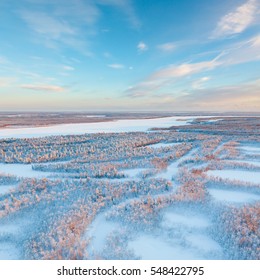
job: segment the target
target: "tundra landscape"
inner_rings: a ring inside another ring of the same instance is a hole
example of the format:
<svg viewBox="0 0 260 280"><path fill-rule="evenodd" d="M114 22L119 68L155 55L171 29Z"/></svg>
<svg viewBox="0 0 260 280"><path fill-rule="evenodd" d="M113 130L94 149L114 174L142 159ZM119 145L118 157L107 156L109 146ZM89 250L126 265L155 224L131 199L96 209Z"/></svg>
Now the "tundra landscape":
<svg viewBox="0 0 260 280"><path fill-rule="evenodd" d="M110 122L87 123L74 125L75 133L64 133L63 124L53 126L24 128L23 133L19 137L20 127L0 129L0 259L125 259L260 259L260 116L186 116L117 120Z"/></svg>
<svg viewBox="0 0 260 280"><path fill-rule="evenodd" d="M30 260L128 260L124 262L95 261L81 262L92 268L98 263L122 266L122 271L142 272L145 277L154 276L203 274L208 279L255 279L259 274L256 260L260 259L260 0L21 0L0 1L0 248L0 260L29 260L28 262L0 262L0 278L2 269L6 269L6 279L21 279L20 275L11 277L12 272L20 274L19 265L24 271L24 279L53 279L55 270L35 266ZM171 260L204 260L200 262L171 262ZM134 275L120 273L130 278ZM131 263L137 264L131 271ZM245 260L240 262L224 260ZM33 263L54 263L41 261Z"/></svg>

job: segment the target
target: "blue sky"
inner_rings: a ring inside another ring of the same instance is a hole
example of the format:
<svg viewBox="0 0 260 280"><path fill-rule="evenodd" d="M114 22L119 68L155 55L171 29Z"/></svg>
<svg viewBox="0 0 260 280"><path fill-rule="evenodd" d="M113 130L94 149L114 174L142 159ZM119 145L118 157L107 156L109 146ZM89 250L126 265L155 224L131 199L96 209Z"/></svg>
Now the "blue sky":
<svg viewBox="0 0 260 280"><path fill-rule="evenodd" d="M115 110L138 111L260 111L260 0L195 0L81 0L10 0L0 2L0 33L1 37L0 50L0 110L68 110L111 111Z"/></svg>

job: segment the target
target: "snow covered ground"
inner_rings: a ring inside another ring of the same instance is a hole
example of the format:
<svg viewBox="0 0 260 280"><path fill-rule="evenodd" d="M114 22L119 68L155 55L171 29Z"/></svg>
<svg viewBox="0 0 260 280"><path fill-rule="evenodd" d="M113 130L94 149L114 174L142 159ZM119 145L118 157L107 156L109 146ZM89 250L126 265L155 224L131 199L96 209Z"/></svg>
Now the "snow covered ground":
<svg viewBox="0 0 260 280"><path fill-rule="evenodd" d="M16 185L0 185L0 195L3 194L7 193L11 190L16 188L18 186Z"/></svg>
<svg viewBox="0 0 260 280"><path fill-rule="evenodd" d="M32 226L34 221L29 219L19 217L12 220L8 220L0 223L0 260L14 260L21 259L22 253L22 252L21 244L17 241L23 239L25 235L25 229L28 229L29 226Z"/></svg>
<svg viewBox="0 0 260 280"><path fill-rule="evenodd" d="M211 188L209 190L210 195L214 198L214 200L225 203L236 203L241 204L249 203L257 201L260 201L260 195L258 195L251 193L243 191L234 191Z"/></svg>
<svg viewBox="0 0 260 280"><path fill-rule="evenodd" d="M11 242L1 242L0 251L0 260L16 260L20 258L20 252L18 248Z"/></svg>
<svg viewBox="0 0 260 280"><path fill-rule="evenodd" d="M88 248L88 253L92 259L95 255L99 255L102 251L103 250L106 243L106 239L114 230L118 229L120 225L118 223L106 220L105 213L100 213L95 219L94 221L88 229L88 230L85 235L86 240L87 239L91 239L90 247L89 245Z"/></svg>
<svg viewBox="0 0 260 280"><path fill-rule="evenodd" d="M250 154L260 154L260 147L254 146L241 146L240 149L244 152Z"/></svg>
<svg viewBox="0 0 260 280"><path fill-rule="evenodd" d="M163 214L162 221L157 231L157 234L143 234L139 235L133 240L129 242L129 248L133 250L138 257L146 260L159 259L163 260L170 259L175 260L179 259L183 260L188 259L219 259L223 257L223 252L221 246L209 234L212 223L208 217L198 209L194 209L194 210L181 207L174 207L166 210Z"/></svg>
<svg viewBox="0 0 260 280"><path fill-rule="evenodd" d="M244 164L243 163L255 166L256 167L260 167L260 162L251 160L235 160L237 161L233 160L226 160L227 163L240 163Z"/></svg>
<svg viewBox="0 0 260 280"><path fill-rule="evenodd" d="M153 138L154 133L140 134L129 140L130 135L125 134L122 142L119 134L109 140L107 135L94 138L77 139L77 148L70 137L68 142L59 142L55 147L57 155L54 165L62 163L57 169L49 167L53 172L36 171L32 169L32 164L0 163L0 173L19 177L22 183L25 178L48 179L35 185L28 179L28 192L23 189L10 194L10 190L18 187L18 183L4 183L8 178L4 177L0 185L0 214L4 213L0 221L0 259L20 259L25 257L24 241L34 239L40 243L43 234L49 246L57 246L56 239L51 235L56 233L56 227L63 214L68 214L72 207L78 208L78 202L83 205L69 216L71 222L66 230L65 239L69 231L73 236L77 218L85 219L87 211L94 214L93 221L84 225L80 237L89 242L84 250L89 259L104 258L112 258L116 256L140 259L224 259L238 255L227 255L227 250L233 250L232 243L217 239L219 232L217 220L228 207L234 206L235 210L253 206L260 201L260 192L255 188L243 188L243 184L236 190L235 185L222 187L216 184L207 188L205 175L227 179L256 184L260 184L260 173L256 171L260 164L257 157L249 158L249 155L260 153L260 148L256 141L239 147L241 153L236 159L232 156L224 160L216 152L231 139L215 140L219 136L202 134L197 137L195 133L174 135L178 132L161 132ZM168 127L174 125L190 125L190 121L196 117L172 117L147 120L124 120L112 122L65 125L31 128L0 130L0 137L28 137L54 135L106 132L146 131L153 127ZM16 158L16 148L30 143L33 151L36 139L20 140L4 141L6 151L11 145L13 153L7 154L8 161ZM90 174L87 178L80 174L90 169L109 173L110 167L127 177L95 177ZM53 140L40 139L40 156L45 151L50 152ZM227 169L205 171L208 165L215 166L224 166L230 162ZM232 163L248 163L255 165L237 169L232 167ZM93 143L99 141L93 150L83 149L83 144ZM165 162L165 170L153 163L156 158ZM90 195L86 205L94 208L87 208L82 201ZM132 157L134 162L128 165L127 156ZM30 252L31 248L26 247L26 252ZM98 208L97 203L105 205ZM25 219L29 215L30 223ZM83 216L79 215L82 208ZM52 238L49 244L48 236ZM144 219L145 214L150 218ZM50 164L44 161L43 165ZM69 225L64 222L62 226ZM146 176L140 176L144 172ZM45 214L49 219L45 220Z"/></svg>
<svg viewBox="0 0 260 280"><path fill-rule="evenodd" d="M0 173L4 173L10 175L14 175L18 177L31 178L45 178L51 175L51 173L49 172L44 172L33 170L31 164L12 164L0 163Z"/></svg>
<svg viewBox="0 0 260 280"><path fill-rule="evenodd" d="M260 184L260 172L249 171L239 170L211 170L207 172L207 174L212 176L219 177L224 179L235 180L257 184Z"/></svg>
<svg viewBox="0 0 260 280"><path fill-rule="evenodd" d="M143 172L147 170L148 169L142 168L134 168L130 169L126 169L121 171L128 177L132 179L141 179L137 176L139 175Z"/></svg>
<svg viewBox="0 0 260 280"><path fill-rule="evenodd" d="M172 147L177 145L180 143L158 143L149 145L147 146L153 148L157 149L157 148Z"/></svg>

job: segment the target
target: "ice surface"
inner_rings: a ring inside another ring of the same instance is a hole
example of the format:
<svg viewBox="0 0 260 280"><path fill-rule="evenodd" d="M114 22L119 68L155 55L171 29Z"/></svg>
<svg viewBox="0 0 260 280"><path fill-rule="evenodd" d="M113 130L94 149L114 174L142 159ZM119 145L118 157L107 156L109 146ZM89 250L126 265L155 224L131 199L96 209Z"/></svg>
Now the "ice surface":
<svg viewBox="0 0 260 280"><path fill-rule="evenodd" d="M154 127L165 128L173 126L189 125L189 121L190 121L198 117L196 116L188 116L184 117L171 117L148 119L144 119L122 120L105 122L91 123L69 124L65 124L42 127L16 128L9 128L0 130L0 138L8 138L12 137L19 138L27 138L47 136L54 135L67 135L71 134L75 135L78 134L107 132L105 133L113 132L117 133L122 132L135 132L146 131ZM203 116L203 118L207 118L209 116Z"/></svg>
<svg viewBox="0 0 260 280"><path fill-rule="evenodd" d="M213 198L218 201L236 203L248 203L260 200L260 196L252 193L240 191L234 191L211 188L208 191Z"/></svg>
<svg viewBox="0 0 260 280"><path fill-rule="evenodd" d="M235 180L239 180L245 182L253 183L256 184L260 184L260 172L249 171L237 170L211 170L206 173L209 175L220 177L224 179Z"/></svg>
<svg viewBox="0 0 260 280"><path fill-rule="evenodd" d="M212 120L207 120L207 122L211 123L214 122L212 123L217 122L222 120L224 119L210 119Z"/></svg>

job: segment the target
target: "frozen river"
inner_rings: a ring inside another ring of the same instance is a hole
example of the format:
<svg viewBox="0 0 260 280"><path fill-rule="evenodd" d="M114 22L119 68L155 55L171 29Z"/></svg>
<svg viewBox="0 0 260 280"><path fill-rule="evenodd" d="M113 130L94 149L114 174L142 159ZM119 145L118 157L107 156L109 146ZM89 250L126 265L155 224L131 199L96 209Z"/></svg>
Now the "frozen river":
<svg viewBox="0 0 260 280"><path fill-rule="evenodd" d="M190 125L188 124L198 116L187 116L183 117L171 117L148 119L144 119L122 120L105 122L91 123L68 124L54 125L43 127L36 127L14 128L0 129L0 138L25 138L40 137L56 135L72 135L88 133L109 133L132 132L139 132L146 131L150 129L155 127L162 128L166 128L171 126L175 126ZM212 116L203 116L203 118L207 118Z"/></svg>

